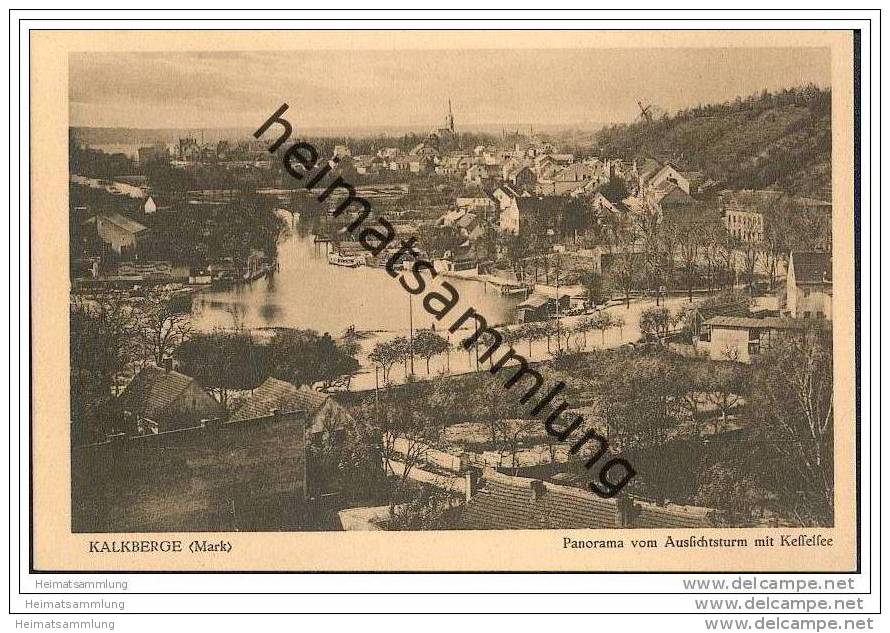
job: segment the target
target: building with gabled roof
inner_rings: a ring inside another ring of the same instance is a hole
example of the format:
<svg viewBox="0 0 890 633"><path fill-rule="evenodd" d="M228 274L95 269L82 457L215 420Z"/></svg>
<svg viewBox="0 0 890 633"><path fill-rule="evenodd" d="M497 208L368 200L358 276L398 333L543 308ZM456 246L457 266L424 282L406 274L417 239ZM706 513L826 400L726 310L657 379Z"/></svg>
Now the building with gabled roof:
<svg viewBox="0 0 890 633"><path fill-rule="evenodd" d="M347 410L329 394L319 392L305 385L298 387L288 382L269 377L262 383L231 417L230 421L238 421L278 413L304 412L308 419L306 427L309 437L316 441L326 433L338 433L346 426L355 422Z"/></svg>
<svg viewBox="0 0 890 633"><path fill-rule="evenodd" d="M138 373L119 396L117 402L124 415L130 419L137 434L156 434L200 425L202 420L220 417L226 413L224 407L204 390L195 379L173 370L147 365Z"/></svg>
<svg viewBox="0 0 890 633"><path fill-rule="evenodd" d="M134 220L118 213L101 213L87 220L85 225L94 225L97 237L119 255L124 255L136 250L140 243L144 242L151 232L147 227Z"/></svg>
<svg viewBox="0 0 890 633"><path fill-rule="evenodd" d="M708 349L710 358L714 360L729 360L750 363L760 354L771 346L789 336L798 335L811 330L830 332L831 324L826 320L822 320L770 317L760 318L741 316L715 316L705 322L702 334L702 345Z"/></svg>
<svg viewBox="0 0 890 633"><path fill-rule="evenodd" d="M303 411L310 415L315 413L327 400L328 396L304 386L298 387L289 382L269 377L258 387L252 393L235 412L231 417L231 421L239 421L270 414L275 411L284 412Z"/></svg>
<svg viewBox="0 0 890 633"><path fill-rule="evenodd" d="M811 318L832 320L832 258L829 252L792 252L789 257L786 290L786 310L791 318Z"/></svg>

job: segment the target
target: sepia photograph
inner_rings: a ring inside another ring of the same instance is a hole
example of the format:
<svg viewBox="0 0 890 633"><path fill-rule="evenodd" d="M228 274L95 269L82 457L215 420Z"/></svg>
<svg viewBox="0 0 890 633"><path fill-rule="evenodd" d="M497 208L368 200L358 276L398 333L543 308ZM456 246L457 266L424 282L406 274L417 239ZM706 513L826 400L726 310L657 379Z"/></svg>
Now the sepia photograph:
<svg viewBox="0 0 890 633"><path fill-rule="evenodd" d="M627 557L649 547L674 557L775 556L788 568L815 565L826 549L827 567L855 566L855 420L852 403L852 162L838 162L838 124L849 146L851 86L842 80L853 62L827 33L775 38L766 32L663 44L646 32L574 39L565 31L522 43L496 31L476 33L472 44L440 37L428 45L399 32L377 33L397 45L352 46L344 36L308 46L297 32L277 34L275 43L293 41L293 50L238 39L179 31L166 47L145 37L115 50L71 48L64 58L67 136L55 139L55 153L67 142L67 184L51 212L63 228L50 247L68 268L46 292L68 304L55 328L56 396L68 407L71 432L55 423L67 445L55 465L64 529L95 553L156 551L176 537L201 552L225 547L230 534L359 532L397 549L410 538L440 539L442 558L484 534L549 534L553 554L580 549ZM596 561L564 558L557 566L587 568ZM373 562L368 567L397 570L400 564ZM835 304L835 281L847 302ZM846 389L840 415L836 391Z"/></svg>

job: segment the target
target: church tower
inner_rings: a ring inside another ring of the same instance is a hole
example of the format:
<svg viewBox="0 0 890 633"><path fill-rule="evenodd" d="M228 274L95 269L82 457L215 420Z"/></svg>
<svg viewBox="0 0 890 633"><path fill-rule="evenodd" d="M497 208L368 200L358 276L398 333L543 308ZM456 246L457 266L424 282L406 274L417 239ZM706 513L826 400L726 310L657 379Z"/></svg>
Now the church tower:
<svg viewBox="0 0 890 633"><path fill-rule="evenodd" d="M451 99L449 97L448 102L448 113L446 121L446 126L453 135L455 131L454 124L454 119L452 109Z"/></svg>

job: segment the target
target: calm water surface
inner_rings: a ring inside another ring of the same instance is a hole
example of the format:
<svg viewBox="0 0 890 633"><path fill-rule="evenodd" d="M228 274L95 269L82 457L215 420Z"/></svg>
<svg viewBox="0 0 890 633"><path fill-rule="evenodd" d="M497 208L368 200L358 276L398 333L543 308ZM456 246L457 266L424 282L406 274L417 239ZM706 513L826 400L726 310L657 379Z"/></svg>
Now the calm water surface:
<svg viewBox="0 0 890 633"><path fill-rule="evenodd" d="M353 324L358 330L371 331L381 330L396 331L407 330L409 326L409 294L382 269L365 267L347 268L329 265L326 258L326 244L313 244L311 237L294 234L279 245L280 271L269 280L264 278L226 290L206 291L196 294L193 306L194 327L203 330L232 327L234 323L233 310L246 328L283 327L308 328L337 335ZM461 300L450 316L457 316L470 305L485 316L491 324L513 323L515 306L523 299L501 296L496 288L483 282L449 279L460 294ZM422 295L413 298L413 323L415 329L429 327L435 320L421 306Z"/></svg>

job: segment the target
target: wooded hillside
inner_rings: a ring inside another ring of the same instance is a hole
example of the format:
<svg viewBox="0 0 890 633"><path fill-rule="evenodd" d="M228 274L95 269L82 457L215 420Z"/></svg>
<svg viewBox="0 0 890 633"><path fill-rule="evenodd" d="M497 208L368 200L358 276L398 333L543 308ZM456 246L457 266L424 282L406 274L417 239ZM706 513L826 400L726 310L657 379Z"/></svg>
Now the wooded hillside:
<svg viewBox="0 0 890 633"><path fill-rule="evenodd" d="M673 159L689 169L701 171L718 182L720 187L736 189L787 189L802 195L824 198L830 197L831 155L831 91L810 85L771 93L766 91L722 104L702 105L649 121L642 119L638 122L605 128L594 136L593 143L604 156L623 156L629 159L650 155L661 160Z"/></svg>

